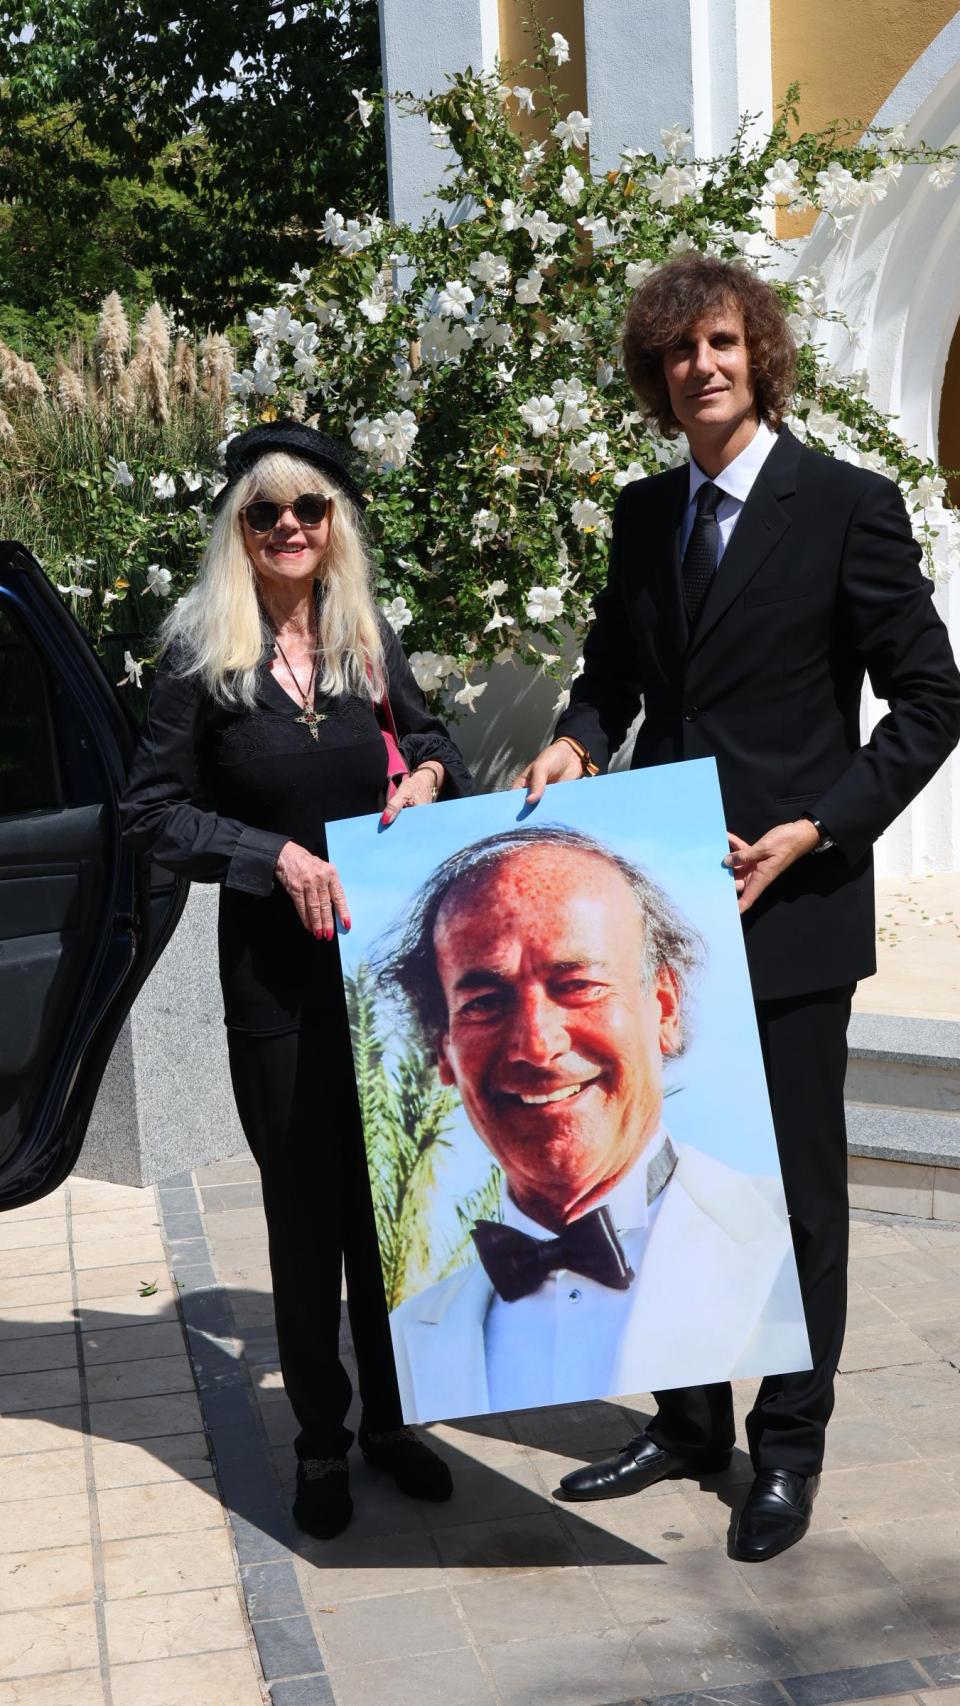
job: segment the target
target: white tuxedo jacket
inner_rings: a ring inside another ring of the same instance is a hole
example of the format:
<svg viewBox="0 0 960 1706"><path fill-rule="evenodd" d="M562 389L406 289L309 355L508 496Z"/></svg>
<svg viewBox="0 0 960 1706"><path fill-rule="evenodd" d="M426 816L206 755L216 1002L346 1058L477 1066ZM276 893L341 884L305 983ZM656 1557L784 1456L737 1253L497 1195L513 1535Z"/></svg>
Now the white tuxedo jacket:
<svg viewBox="0 0 960 1706"><path fill-rule="evenodd" d="M637 1275L618 1354L615 1383L611 1392L585 1391L577 1396L583 1400L811 1368L812 1364L780 1180L743 1174L689 1146L677 1145L678 1164L665 1189ZM494 1289L479 1261L407 1299L390 1314L393 1342L405 1421L422 1422L490 1412L484 1326ZM510 1308L524 1310L524 1298Z"/></svg>

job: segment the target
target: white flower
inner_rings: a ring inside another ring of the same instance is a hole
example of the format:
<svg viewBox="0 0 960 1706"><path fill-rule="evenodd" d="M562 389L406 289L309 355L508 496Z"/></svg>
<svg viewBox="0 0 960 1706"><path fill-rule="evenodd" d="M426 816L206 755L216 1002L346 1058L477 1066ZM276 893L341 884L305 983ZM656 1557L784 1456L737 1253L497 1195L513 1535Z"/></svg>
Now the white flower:
<svg viewBox="0 0 960 1706"><path fill-rule="evenodd" d="M596 370L596 381L598 388L603 389L609 386L615 376L615 368L607 361L602 360L598 362Z"/></svg>
<svg viewBox="0 0 960 1706"><path fill-rule="evenodd" d="M57 589L62 593L71 595L75 599L82 599L92 597L91 589L87 588L75 583L64 582L66 583L56 583Z"/></svg>
<svg viewBox="0 0 960 1706"><path fill-rule="evenodd" d="M559 715L562 711L566 709L570 701L570 690L567 688L560 691L553 705L552 710L552 715Z"/></svg>
<svg viewBox="0 0 960 1706"><path fill-rule="evenodd" d="M676 122L672 127L661 129L660 134L661 141L665 151L674 159L692 144L692 133L681 124Z"/></svg>
<svg viewBox="0 0 960 1706"><path fill-rule="evenodd" d="M120 600L121 594L116 593L112 589L108 589L104 592L102 602L104 608L108 607L112 602Z"/></svg>
<svg viewBox="0 0 960 1706"><path fill-rule="evenodd" d="M311 311L315 314L317 324L323 328L338 323L340 316L340 304L337 298L333 297L328 300L310 304Z"/></svg>
<svg viewBox="0 0 960 1706"><path fill-rule="evenodd" d="M642 259L640 262L628 262L625 269L625 283L628 289L637 288L653 269L654 263L648 259Z"/></svg>
<svg viewBox="0 0 960 1706"><path fill-rule="evenodd" d="M181 478L184 488L189 492L199 491L203 485L203 476L199 471L187 469L182 472Z"/></svg>
<svg viewBox="0 0 960 1706"><path fill-rule="evenodd" d="M565 152L572 147L585 147L592 122L576 108L568 114L566 120L559 120L552 128L552 134L557 138Z"/></svg>
<svg viewBox="0 0 960 1706"><path fill-rule="evenodd" d="M596 466L592 444L589 439L569 446L567 452L568 464L572 471L581 474L589 474L594 472Z"/></svg>
<svg viewBox="0 0 960 1706"><path fill-rule="evenodd" d="M497 321L494 316L487 316L477 324L477 332L482 343L487 346L495 348L508 346L512 338L512 331L509 324Z"/></svg>
<svg viewBox="0 0 960 1706"><path fill-rule="evenodd" d="M579 171L572 165L568 165L564 171L558 191L560 197L567 205L572 206L576 205L584 191L585 180Z"/></svg>
<svg viewBox="0 0 960 1706"><path fill-rule="evenodd" d="M808 318L800 313L792 312L786 316L786 323L797 344L811 342L812 334L812 327Z"/></svg>
<svg viewBox="0 0 960 1706"><path fill-rule="evenodd" d="M570 56L569 42L561 33L554 31L551 40L551 46L548 51L558 68L567 62Z"/></svg>
<svg viewBox="0 0 960 1706"><path fill-rule="evenodd" d="M935 507L941 507L947 490L946 481L943 477L923 475L909 494L909 499L924 509Z"/></svg>
<svg viewBox="0 0 960 1706"><path fill-rule="evenodd" d="M820 409L817 405L812 405L806 414L806 431L828 445L838 443L841 424L839 417L834 413Z"/></svg>
<svg viewBox="0 0 960 1706"><path fill-rule="evenodd" d="M389 307L383 281L378 277L374 282L368 294L360 298L357 305L359 311L369 323L374 324L382 323L386 317ZM308 355L313 351L306 351Z"/></svg>
<svg viewBox="0 0 960 1706"><path fill-rule="evenodd" d="M576 376L568 381L559 380L555 381L552 388L554 397L563 407L559 425L561 431L569 431L576 427L587 426L589 419L589 409L583 406L587 398L587 393L580 378Z"/></svg>
<svg viewBox="0 0 960 1706"><path fill-rule="evenodd" d="M471 712L475 711L474 701L486 691L486 683L473 685L465 681L463 686L454 696L454 703L465 705Z"/></svg>
<svg viewBox="0 0 960 1706"><path fill-rule="evenodd" d="M538 302L544 281L544 276L534 267L523 277L518 280L515 287L515 296L518 303L525 305L531 305Z"/></svg>
<svg viewBox="0 0 960 1706"><path fill-rule="evenodd" d="M172 575L170 570L157 564L152 564L147 567L146 576L145 591L159 597L168 597L171 591L172 583Z"/></svg>
<svg viewBox="0 0 960 1706"><path fill-rule="evenodd" d="M557 587L532 586L529 590L526 600L526 613L529 620L540 625L555 621L563 612L563 594Z"/></svg>
<svg viewBox="0 0 960 1706"><path fill-rule="evenodd" d="M953 181L956 173L957 165L956 161L952 159L937 161L931 168L927 176L928 184L937 189L947 188Z"/></svg>
<svg viewBox="0 0 960 1706"><path fill-rule="evenodd" d="M907 132L907 125L904 121L886 129L885 139L888 146L892 148L900 147L905 143Z"/></svg>
<svg viewBox="0 0 960 1706"><path fill-rule="evenodd" d="M439 293L438 304L440 312L448 318L463 320L466 316L468 307L474 300L474 294L468 285L459 280L448 280Z"/></svg>
<svg viewBox="0 0 960 1706"><path fill-rule="evenodd" d="M535 247L542 244L551 247L567 228L561 223L552 222L544 209L537 209L534 213L523 220L523 226Z"/></svg>
<svg viewBox="0 0 960 1706"><path fill-rule="evenodd" d="M348 256L356 255L369 247L373 240L373 233L368 229L364 229L356 219L351 219L346 222L335 241L336 245Z"/></svg>
<svg viewBox="0 0 960 1706"><path fill-rule="evenodd" d="M411 410L407 409L399 412L392 410L387 412L383 418L382 425L385 440L383 456L383 464L386 468L397 469L403 466L419 431L415 416Z"/></svg>
<svg viewBox="0 0 960 1706"><path fill-rule="evenodd" d="M484 589L483 596L487 602L491 602L503 595L508 589L508 583L504 580L500 579L492 582Z"/></svg>
<svg viewBox="0 0 960 1706"><path fill-rule="evenodd" d="M150 484L158 499L168 500L176 495L176 483L174 478L171 474L161 471L158 475L151 477Z"/></svg>
<svg viewBox="0 0 960 1706"><path fill-rule="evenodd" d="M413 619L413 613L402 596L396 596L388 603L383 603L380 607L388 623L395 633L399 634Z"/></svg>
<svg viewBox="0 0 960 1706"><path fill-rule="evenodd" d="M780 159L775 161L774 165L765 171L766 188L763 199L771 201L780 196L792 198L798 188L800 180L799 165L796 159Z"/></svg>
<svg viewBox="0 0 960 1706"><path fill-rule="evenodd" d="M586 335L583 329L574 319L564 316L559 316L554 323L554 330L557 341L561 343L567 343L574 347L582 347L585 341Z"/></svg>
<svg viewBox="0 0 960 1706"><path fill-rule="evenodd" d="M525 149L523 158L526 172L528 173L542 164L545 157L545 150L544 145L538 142L533 142Z"/></svg>
<svg viewBox="0 0 960 1706"><path fill-rule="evenodd" d="M471 519L475 536L485 534L492 536L498 532L500 517L498 512L486 508L482 508L475 511Z"/></svg>
<svg viewBox="0 0 960 1706"><path fill-rule="evenodd" d="M619 470L614 474L613 483L615 487L621 488L628 484L645 477L646 471L640 461L632 460L625 470Z"/></svg>
<svg viewBox="0 0 960 1706"><path fill-rule="evenodd" d="M516 619L511 615L505 614L496 610L483 629L483 633L495 632L500 633L504 628L508 629L516 626Z"/></svg>
<svg viewBox="0 0 960 1706"><path fill-rule="evenodd" d="M410 655L409 660L410 668L419 687L425 692L435 691L443 686L444 674L442 667L444 660L434 652L417 652Z"/></svg>
<svg viewBox="0 0 960 1706"><path fill-rule="evenodd" d="M143 663L134 660L129 650L125 650L123 660L125 676L118 685L135 684L138 689L142 688L141 678L143 667Z"/></svg>
<svg viewBox="0 0 960 1706"><path fill-rule="evenodd" d="M107 466L112 477L112 483L114 487L119 488L124 487L128 488L134 486L134 479L125 460L117 460L112 457L107 457Z"/></svg>
<svg viewBox="0 0 960 1706"><path fill-rule="evenodd" d="M211 500L217 496L227 483L226 478L220 474L216 474L206 478L205 483L208 496Z"/></svg>
<svg viewBox="0 0 960 1706"><path fill-rule="evenodd" d="M357 102L358 114L361 124L365 128L369 128L370 117L374 109L374 103L365 98L366 89L352 89L351 92Z"/></svg>
<svg viewBox="0 0 960 1706"><path fill-rule="evenodd" d="M356 421L351 432L351 441L356 448L368 455L376 455L383 447L385 442L384 423L380 418L372 420L366 415Z"/></svg>
<svg viewBox="0 0 960 1706"><path fill-rule="evenodd" d="M509 198L502 200L500 208L501 215L500 226L504 232L510 232L520 229L525 216L522 204L516 202Z"/></svg>
<svg viewBox="0 0 960 1706"><path fill-rule="evenodd" d="M508 259L485 249L470 266L469 274L483 285L489 287L505 285L509 280L510 269Z"/></svg>
<svg viewBox="0 0 960 1706"><path fill-rule="evenodd" d="M903 163L885 155L871 173L871 182L881 182L889 189L894 187L901 177L903 172Z"/></svg>
<svg viewBox="0 0 960 1706"><path fill-rule="evenodd" d="M816 174L816 182L820 187L817 197L818 204L824 211L833 212L857 206L861 198L861 189L860 185L850 170L834 159L826 169Z"/></svg>
<svg viewBox="0 0 960 1706"><path fill-rule="evenodd" d="M574 525L579 531L608 533L610 529L609 519L599 505L591 499L577 499L571 507L571 519Z"/></svg>
<svg viewBox="0 0 960 1706"><path fill-rule="evenodd" d="M533 113L535 109L532 91L528 86L514 86L511 91L518 104L520 110Z"/></svg>
<svg viewBox="0 0 960 1706"><path fill-rule="evenodd" d="M650 202L666 208L677 206L682 200L696 194L699 186L696 172L692 166L680 166L670 163L661 174L649 173L646 179L650 192Z"/></svg>
<svg viewBox="0 0 960 1706"><path fill-rule="evenodd" d="M333 208L327 208L321 228L321 235L326 243L337 245L344 227L344 217Z"/></svg>
<svg viewBox="0 0 960 1706"><path fill-rule="evenodd" d="M598 250L608 246L617 240L617 234L611 226L605 215L598 215L592 217L580 218L577 222L583 230L591 235L594 249Z"/></svg>
<svg viewBox="0 0 960 1706"><path fill-rule="evenodd" d="M531 398L520 404L518 412L534 436L539 438L558 425L559 413L551 396L545 394Z"/></svg>

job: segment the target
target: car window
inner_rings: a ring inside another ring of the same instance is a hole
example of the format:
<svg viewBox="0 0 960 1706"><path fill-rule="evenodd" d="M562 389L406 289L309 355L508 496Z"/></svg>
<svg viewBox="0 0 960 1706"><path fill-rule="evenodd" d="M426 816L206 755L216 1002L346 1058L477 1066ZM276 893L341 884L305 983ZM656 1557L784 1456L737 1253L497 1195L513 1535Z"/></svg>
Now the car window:
<svg viewBox="0 0 960 1706"><path fill-rule="evenodd" d="M0 606L0 816L5 817L45 809L56 809L60 804L60 789L50 715L47 670L41 655L6 607Z"/></svg>

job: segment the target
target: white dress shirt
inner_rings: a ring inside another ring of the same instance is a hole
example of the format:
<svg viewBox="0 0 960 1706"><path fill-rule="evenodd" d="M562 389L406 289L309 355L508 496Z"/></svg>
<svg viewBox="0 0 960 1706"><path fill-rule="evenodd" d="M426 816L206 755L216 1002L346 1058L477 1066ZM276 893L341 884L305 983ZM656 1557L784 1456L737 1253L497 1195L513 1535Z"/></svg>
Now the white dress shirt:
<svg viewBox="0 0 960 1706"><path fill-rule="evenodd" d="M762 419L753 438L743 451L711 481L724 493L716 511L719 529L718 565L729 542L745 502L762 466L777 440L777 435ZM689 465L689 495L680 530L680 554L682 559L694 524L697 494L701 486L711 479L691 457Z"/></svg>
<svg viewBox="0 0 960 1706"><path fill-rule="evenodd" d="M490 1408L494 1412L576 1401L585 1394L613 1394L619 1353L633 1300L631 1287L620 1291L566 1269L558 1269L534 1292L509 1304L494 1293L483 1326ZM651 1140L632 1169L596 1207L607 1206L633 1275L638 1276L649 1236L667 1186L647 1205L647 1172L650 1164L664 1146L667 1134L661 1129ZM523 1214L503 1187L502 1216L504 1223L542 1241L557 1235Z"/></svg>

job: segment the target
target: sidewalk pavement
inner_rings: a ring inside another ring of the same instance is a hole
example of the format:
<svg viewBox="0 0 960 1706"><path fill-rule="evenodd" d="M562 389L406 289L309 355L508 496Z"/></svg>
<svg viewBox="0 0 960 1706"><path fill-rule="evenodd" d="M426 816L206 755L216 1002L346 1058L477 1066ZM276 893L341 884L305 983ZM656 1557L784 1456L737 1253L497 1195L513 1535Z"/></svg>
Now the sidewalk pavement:
<svg viewBox="0 0 960 1706"><path fill-rule="evenodd" d="M0 1220L0 1706L529 1706L618 1706L667 1698L673 1706L823 1706L869 1698L960 1706L960 1226L854 1218L850 1325L826 1470L811 1533L800 1547L759 1568L726 1557L727 1528L751 1474L742 1451L727 1476L666 1483L639 1497L590 1507L559 1507L549 1495L574 1461L614 1449L643 1421L644 1397L435 1427L432 1436L453 1467L457 1495L446 1507L413 1504L358 1460L352 1474L357 1516L347 1534L328 1544L295 1535L289 1520L294 1423L277 1372L263 1219L254 1164L243 1156L143 1192L74 1179L53 1197Z"/></svg>

